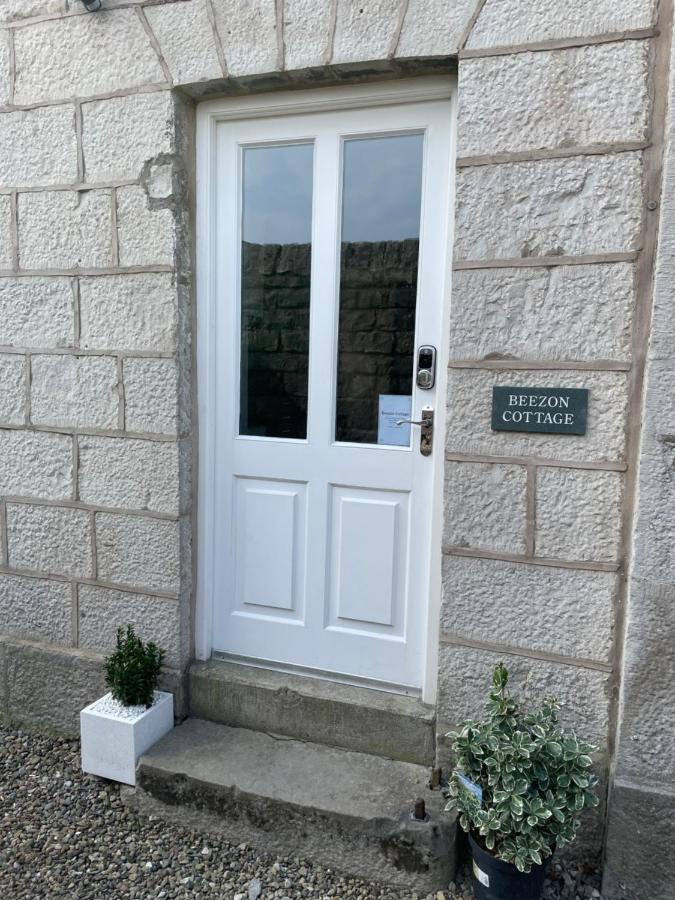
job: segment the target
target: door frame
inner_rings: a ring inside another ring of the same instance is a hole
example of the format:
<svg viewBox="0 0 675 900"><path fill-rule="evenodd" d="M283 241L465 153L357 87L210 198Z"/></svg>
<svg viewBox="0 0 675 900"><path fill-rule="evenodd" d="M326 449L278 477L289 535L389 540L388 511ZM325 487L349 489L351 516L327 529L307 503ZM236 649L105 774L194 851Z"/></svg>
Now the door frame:
<svg viewBox="0 0 675 900"><path fill-rule="evenodd" d="M454 161L456 157L456 76L442 75L364 84L216 99L200 103L197 108L196 131L196 311L197 438L198 448L195 487L197 504L196 575L194 614L195 658L202 660L211 658L214 593L214 555L215 484L226 475L216 464L215 416L211 415L215 390L215 340L214 315L216 299L215 282L215 208L213 187L216 176L216 131L219 121L271 117L323 111L332 111L440 100L450 100L451 136L447 182L440 187L447 195L447 218L443 243L447 249L442 278L443 286L442 333L439 341L437 365L437 408L435 412L434 496L428 581L429 589L420 612L425 617L423 701L432 705L437 697L438 647L440 626L444 459L448 361L449 357L449 318L454 215Z"/></svg>

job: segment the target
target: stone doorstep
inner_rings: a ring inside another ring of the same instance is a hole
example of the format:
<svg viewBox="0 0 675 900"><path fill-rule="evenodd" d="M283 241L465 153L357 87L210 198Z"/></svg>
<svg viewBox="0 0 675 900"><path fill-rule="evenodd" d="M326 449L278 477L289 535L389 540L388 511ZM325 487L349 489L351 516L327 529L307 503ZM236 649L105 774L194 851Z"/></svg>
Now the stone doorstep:
<svg viewBox="0 0 675 900"><path fill-rule="evenodd" d="M232 726L266 732L431 767L435 759L435 710L414 697L363 687L337 683L308 676L284 673L217 659L193 663L189 671L190 715Z"/></svg>
<svg viewBox="0 0 675 900"><path fill-rule="evenodd" d="M123 801L132 808L200 831L215 832L237 844L244 841L269 854L299 856L355 877L425 894L446 888L456 871L456 817L443 812L444 800L440 792L428 789L429 770L421 766L227 726L196 719L187 719L139 760L136 789L123 788ZM424 798L428 815L426 822L413 820L412 811L416 798Z"/></svg>

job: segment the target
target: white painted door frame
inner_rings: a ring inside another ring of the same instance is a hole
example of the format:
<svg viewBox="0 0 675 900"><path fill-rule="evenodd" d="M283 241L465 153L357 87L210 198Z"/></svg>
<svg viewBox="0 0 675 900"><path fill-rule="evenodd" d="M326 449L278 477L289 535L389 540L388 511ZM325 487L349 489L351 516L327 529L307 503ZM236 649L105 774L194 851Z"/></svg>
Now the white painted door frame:
<svg viewBox="0 0 675 900"><path fill-rule="evenodd" d="M195 651L197 658L208 659L212 653L215 547L215 497L230 474L216 464L217 437L213 412L216 381L215 310L216 248L214 244L218 211L215 207L213 186L216 175L216 136L218 123L227 120L261 119L310 112L359 109L454 98L454 80L444 76L355 86L207 101L199 106L197 118L197 356L199 429L198 553L195 623ZM448 110L452 120L447 179L438 185L441 202L447 211L440 233L433 236L437 251L445 255L442 294L444 298L442 332L436 341L439 351L435 408L434 492L428 566L428 596L423 596L419 613L425 624L425 669L422 688L423 700L434 703L436 690L441 579L442 492L444 461L444 435L451 254L454 205L453 185L454 155L454 102Z"/></svg>

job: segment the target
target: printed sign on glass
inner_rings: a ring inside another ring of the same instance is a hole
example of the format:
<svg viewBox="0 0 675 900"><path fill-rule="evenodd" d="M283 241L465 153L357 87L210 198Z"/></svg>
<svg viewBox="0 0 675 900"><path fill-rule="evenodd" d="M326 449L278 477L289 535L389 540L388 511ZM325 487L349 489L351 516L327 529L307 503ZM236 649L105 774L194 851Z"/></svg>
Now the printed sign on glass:
<svg viewBox="0 0 675 900"><path fill-rule="evenodd" d="M396 425L398 421L411 419L412 399L411 395L396 395L380 394L379 399L378 438L377 443L382 445L409 446L410 442L410 424Z"/></svg>

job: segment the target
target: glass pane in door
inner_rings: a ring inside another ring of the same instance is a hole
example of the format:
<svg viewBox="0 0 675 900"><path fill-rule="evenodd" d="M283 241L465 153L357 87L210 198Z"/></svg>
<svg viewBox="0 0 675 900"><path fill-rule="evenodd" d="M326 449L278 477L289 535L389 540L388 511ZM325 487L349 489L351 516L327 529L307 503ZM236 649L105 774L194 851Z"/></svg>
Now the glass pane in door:
<svg viewBox="0 0 675 900"><path fill-rule="evenodd" d="M399 436L386 412L391 410L409 417L412 394L424 134L409 133L344 141L336 421L335 435L338 442L409 444L410 429L403 425Z"/></svg>
<svg viewBox="0 0 675 900"><path fill-rule="evenodd" d="M307 426L313 162L313 144L305 143L251 147L243 149L242 189L240 404L239 431L241 435L302 439L306 438Z"/></svg>

